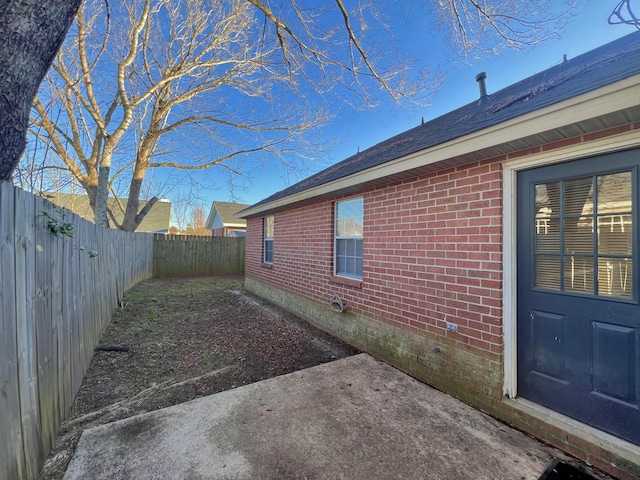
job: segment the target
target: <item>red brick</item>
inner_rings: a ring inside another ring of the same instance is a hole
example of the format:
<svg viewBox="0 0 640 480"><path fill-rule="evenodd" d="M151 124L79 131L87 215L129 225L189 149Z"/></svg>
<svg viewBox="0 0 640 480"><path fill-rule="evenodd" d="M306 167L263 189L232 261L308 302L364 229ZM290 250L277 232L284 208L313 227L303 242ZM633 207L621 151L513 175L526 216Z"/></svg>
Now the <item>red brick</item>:
<svg viewBox="0 0 640 480"><path fill-rule="evenodd" d="M508 154L508 158L511 159L520 157L536 153L538 153L542 150L540 146L536 146L534 147L533 147Z"/></svg>
<svg viewBox="0 0 640 480"><path fill-rule="evenodd" d="M583 138L585 142L591 141L610 136L626 132L631 130L631 125L623 125L616 127L614 127L596 132L589 134L584 134Z"/></svg>
<svg viewBox="0 0 640 480"><path fill-rule="evenodd" d="M561 140L547 144L543 145L542 148L543 151L547 151L568 146L576 144L582 142L582 138L579 136L575 136L577 137L572 137Z"/></svg>

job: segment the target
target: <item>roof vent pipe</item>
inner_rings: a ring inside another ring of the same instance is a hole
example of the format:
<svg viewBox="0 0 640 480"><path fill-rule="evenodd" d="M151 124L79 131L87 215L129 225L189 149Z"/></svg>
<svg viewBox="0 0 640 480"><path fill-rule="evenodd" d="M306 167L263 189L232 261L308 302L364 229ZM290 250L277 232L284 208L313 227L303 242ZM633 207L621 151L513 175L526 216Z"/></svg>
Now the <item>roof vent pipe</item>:
<svg viewBox="0 0 640 480"><path fill-rule="evenodd" d="M486 83L485 81L487 77L487 73L485 72L479 72L481 73L477 74L475 78L479 85L480 95L480 99L482 99L488 96L486 87Z"/></svg>

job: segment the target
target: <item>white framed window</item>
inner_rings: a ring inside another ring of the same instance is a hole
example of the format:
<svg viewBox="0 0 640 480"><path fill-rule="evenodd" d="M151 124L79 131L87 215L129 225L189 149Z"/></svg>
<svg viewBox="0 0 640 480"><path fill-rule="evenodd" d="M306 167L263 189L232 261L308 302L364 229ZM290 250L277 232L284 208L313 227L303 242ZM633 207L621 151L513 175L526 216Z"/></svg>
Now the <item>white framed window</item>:
<svg viewBox="0 0 640 480"><path fill-rule="evenodd" d="M273 256L274 234L274 216L268 216L263 219L264 229L264 238L263 259L264 263L271 264L273 263Z"/></svg>
<svg viewBox="0 0 640 480"><path fill-rule="evenodd" d="M364 201L362 197L336 202L335 207L335 252L334 275L358 279L362 279L363 263L363 223Z"/></svg>

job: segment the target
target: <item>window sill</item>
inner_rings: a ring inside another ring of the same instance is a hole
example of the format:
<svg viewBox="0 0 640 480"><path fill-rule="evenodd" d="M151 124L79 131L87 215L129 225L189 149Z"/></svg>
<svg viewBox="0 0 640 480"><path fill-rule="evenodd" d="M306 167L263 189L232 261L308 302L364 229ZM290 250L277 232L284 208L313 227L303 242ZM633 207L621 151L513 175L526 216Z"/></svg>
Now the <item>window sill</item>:
<svg viewBox="0 0 640 480"><path fill-rule="evenodd" d="M343 277L333 276L329 278L329 283L349 286L357 288L362 288L362 280Z"/></svg>
<svg viewBox="0 0 640 480"><path fill-rule="evenodd" d="M273 264L265 263L261 263L261 267L267 269L273 269Z"/></svg>

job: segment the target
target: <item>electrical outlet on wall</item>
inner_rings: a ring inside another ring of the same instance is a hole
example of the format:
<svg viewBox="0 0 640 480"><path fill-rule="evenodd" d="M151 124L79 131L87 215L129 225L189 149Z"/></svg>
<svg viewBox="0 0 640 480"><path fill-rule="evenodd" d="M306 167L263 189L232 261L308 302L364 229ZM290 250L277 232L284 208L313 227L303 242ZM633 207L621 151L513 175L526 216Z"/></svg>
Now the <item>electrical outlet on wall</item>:
<svg viewBox="0 0 640 480"><path fill-rule="evenodd" d="M446 322L446 329L448 332L457 333L458 333L458 325L454 323Z"/></svg>

